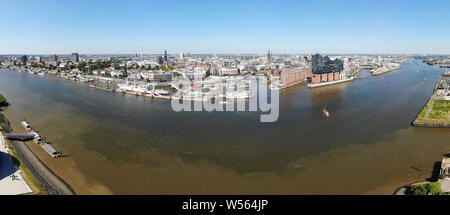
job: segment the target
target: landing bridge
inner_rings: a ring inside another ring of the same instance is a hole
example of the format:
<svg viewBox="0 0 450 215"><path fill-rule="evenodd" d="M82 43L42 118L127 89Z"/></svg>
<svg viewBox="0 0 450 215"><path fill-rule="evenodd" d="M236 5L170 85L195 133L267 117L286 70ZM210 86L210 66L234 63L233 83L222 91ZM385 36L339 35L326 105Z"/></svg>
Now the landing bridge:
<svg viewBox="0 0 450 215"><path fill-rule="evenodd" d="M4 136L5 138L13 140L19 140L24 141L31 140L35 137L33 135L27 134L16 134L6 133Z"/></svg>

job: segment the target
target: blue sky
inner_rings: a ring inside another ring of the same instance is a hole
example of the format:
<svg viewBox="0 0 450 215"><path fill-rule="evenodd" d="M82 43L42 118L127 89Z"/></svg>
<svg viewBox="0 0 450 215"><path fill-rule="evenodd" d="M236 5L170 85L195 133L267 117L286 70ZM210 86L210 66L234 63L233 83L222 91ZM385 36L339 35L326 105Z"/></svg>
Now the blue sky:
<svg viewBox="0 0 450 215"><path fill-rule="evenodd" d="M174 55L181 52L200 53L266 53L269 48L275 53L325 53L422 54L450 54L450 1L446 0L427 1L411 0L270 0L157 0L0 0L0 54L65 54L73 52L106 54L121 53L125 54L138 52L139 47L143 45L145 54L161 53L166 49Z"/></svg>

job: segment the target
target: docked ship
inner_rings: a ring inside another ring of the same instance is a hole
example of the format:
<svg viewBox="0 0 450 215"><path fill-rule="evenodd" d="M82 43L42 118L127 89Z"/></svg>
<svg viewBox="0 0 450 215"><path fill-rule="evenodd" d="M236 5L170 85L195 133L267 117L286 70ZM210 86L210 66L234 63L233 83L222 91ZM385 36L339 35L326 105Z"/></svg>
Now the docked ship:
<svg viewBox="0 0 450 215"><path fill-rule="evenodd" d="M26 121L22 121L21 124L26 130L28 132L32 130L32 128Z"/></svg>
<svg viewBox="0 0 450 215"><path fill-rule="evenodd" d="M80 82L91 82L94 80L91 78L87 78L89 77L80 76L82 77L79 77Z"/></svg>
<svg viewBox="0 0 450 215"><path fill-rule="evenodd" d="M169 91L161 89L155 89L154 85L151 89L148 85L139 85L126 83L124 84L118 84L118 91L121 92L132 94L145 95L150 95L148 96L155 95L169 95L170 93Z"/></svg>
<svg viewBox="0 0 450 215"><path fill-rule="evenodd" d="M33 139L36 143L41 144L39 143L43 142L43 139L37 132L33 131L30 131L29 134L33 136Z"/></svg>
<svg viewBox="0 0 450 215"><path fill-rule="evenodd" d="M123 84L118 84L118 91L126 93L135 94L140 94L140 95L148 93L147 92L147 88L143 86L136 85L132 85L127 83Z"/></svg>
<svg viewBox="0 0 450 215"><path fill-rule="evenodd" d="M147 88L146 93L148 95L169 95L170 93L169 91L161 89L155 89L155 87L154 87L151 89Z"/></svg>

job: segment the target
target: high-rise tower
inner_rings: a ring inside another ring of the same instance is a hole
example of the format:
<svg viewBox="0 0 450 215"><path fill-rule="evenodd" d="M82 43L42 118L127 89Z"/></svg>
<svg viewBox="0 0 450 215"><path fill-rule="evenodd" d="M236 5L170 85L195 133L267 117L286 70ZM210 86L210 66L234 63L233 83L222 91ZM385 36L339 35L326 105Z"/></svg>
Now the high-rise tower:
<svg viewBox="0 0 450 215"><path fill-rule="evenodd" d="M164 66L168 67L168 61L167 50L165 50L164 53Z"/></svg>

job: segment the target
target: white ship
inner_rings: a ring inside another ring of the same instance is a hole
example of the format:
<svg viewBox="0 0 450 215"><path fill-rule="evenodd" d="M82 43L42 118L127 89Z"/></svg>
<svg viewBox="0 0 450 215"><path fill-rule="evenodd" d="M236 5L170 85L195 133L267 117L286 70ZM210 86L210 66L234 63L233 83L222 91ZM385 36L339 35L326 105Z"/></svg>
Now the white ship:
<svg viewBox="0 0 450 215"><path fill-rule="evenodd" d="M33 136L34 141L39 144L40 143L44 140L42 138L37 132L33 131L30 131L29 134Z"/></svg>
<svg viewBox="0 0 450 215"><path fill-rule="evenodd" d="M32 128L26 121L22 121L21 124L26 130L26 131L30 132L28 131L31 131Z"/></svg>
<svg viewBox="0 0 450 215"><path fill-rule="evenodd" d="M144 95L147 93L147 87L138 85L132 85L127 82L128 83L122 84L118 84L118 91L121 92L133 94L137 94Z"/></svg>
<svg viewBox="0 0 450 215"><path fill-rule="evenodd" d="M147 88L146 93L148 95L169 95L170 93L169 91L161 89L155 89L155 87L154 87L151 89Z"/></svg>
<svg viewBox="0 0 450 215"><path fill-rule="evenodd" d="M78 79L82 82L92 82L93 80L93 78L88 77L90 78L83 76L82 76Z"/></svg>

